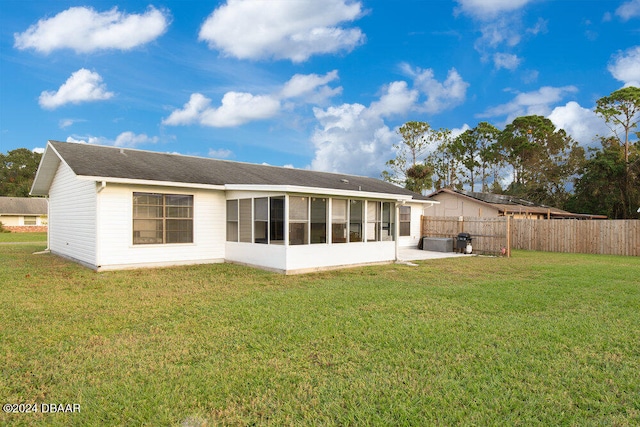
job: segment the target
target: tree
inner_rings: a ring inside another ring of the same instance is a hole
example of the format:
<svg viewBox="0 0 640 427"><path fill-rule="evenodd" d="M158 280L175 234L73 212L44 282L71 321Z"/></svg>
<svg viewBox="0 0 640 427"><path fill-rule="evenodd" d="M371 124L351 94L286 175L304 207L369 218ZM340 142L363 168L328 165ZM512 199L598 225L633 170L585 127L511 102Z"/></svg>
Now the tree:
<svg viewBox="0 0 640 427"><path fill-rule="evenodd" d="M636 209L640 204L640 151L636 145L630 146L629 155L630 162L625 162L625 150L618 138L613 137L601 139L602 148L590 148L590 155L585 163L581 174L576 181L573 195L566 204L566 209L576 212L606 215L610 218L619 219L633 218L637 217ZM626 187L627 176L631 176L634 185Z"/></svg>
<svg viewBox="0 0 640 427"><path fill-rule="evenodd" d="M538 203L561 207L566 201L569 195L567 188L584 161L584 150L562 129L557 129L553 123L545 117L533 115L529 116L518 117L500 133L499 142L505 161L513 167L513 180L506 192Z"/></svg>
<svg viewBox="0 0 640 427"><path fill-rule="evenodd" d="M27 197L31 188L42 154L34 152L25 148L20 148L8 152L7 155L0 153L0 196Z"/></svg>
<svg viewBox="0 0 640 427"><path fill-rule="evenodd" d="M479 168L481 185L481 191L484 192L488 191L488 171L491 167L492 163L497 161L495 146L497 142L500 131L491 124L487 122L481 122L474 128L466 131L455 139L452 146L453 154L468 171L468 184L470 185L471 191L475 191L476 174L475 170Z"/></svg>
<svg viewBox="0 0 640 427"><path fill-rule="evenodd" d="M637 128L640 118L640 88L631 86L612 92L609 96L598 99L595 112L603 118L619 142L624 148L623 152L625 178L621 185L623 196L624 218L629 218L633 217L632 207L634 196L638 190L638 175L636 171L636 167L639 160L633 160L629 138L633 129ZM620 127L624 134L624 140L620 137L619 133Z"/></svg>
<svg viewBox="0 0 640 427"><path fill-rule="evenodd" d="M455 144L451 136L450 131L443 135L442 140L434 152L429 155L426 163L432 165L435 177L434 182L436 188L448 188L463 189L463 183L460 178L463 174L462 169L462 161L460 156L456 154Z"/></svg>
<svg viewBox="0 0 640 427"><path fill-rule="evenodd" d="M402 136L402 142L393 146L396 153L396 158L387 161L386 164L391 171L386 170L382 172L383 179L387 181L402 185L406 188L419 193L431 187L432 185L431 178L434 171L424 161L425 155L430 146L442 138L442 136L448 130L434 130L428 123L424 122L411 121L406 123L398 129L398 134Z"/></svg>
<svg viewBox="0 0 640 427"><path fill-rule="evenodd" d="M602 116L609 127L619 140L624 143L624 160L628 165L629 159L629 135L632 129L636 128L640 119L640 88L630 86L613 92L608 96L598 99L595 111L598 115ZM617 125L623 128L624 134L624 142L618 135Z"/></svg>

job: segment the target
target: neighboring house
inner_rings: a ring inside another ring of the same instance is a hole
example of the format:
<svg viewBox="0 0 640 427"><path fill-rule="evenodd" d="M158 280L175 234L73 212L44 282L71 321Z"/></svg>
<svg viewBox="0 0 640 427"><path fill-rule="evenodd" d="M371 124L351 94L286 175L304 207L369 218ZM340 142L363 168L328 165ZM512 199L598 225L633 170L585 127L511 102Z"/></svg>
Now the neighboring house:
<svg viewBox="0 0 640 427"><path fill-rule="evenodd" d="M294 273L350 265L396 261L400 246L417 246L420 236L420 219L424 207L438 203L400 187L373 178L227 161L94 145L49 141L30 193L49 197L49 248L51 252L72 259L97 270L200 263L235 262L286 273Z"/></svg>
<svg viewBox="0 0 640 427"><path fill-rule="evenodd" d="M488 217L511 216L515 218L534 219L606 219L606 216L585 214L578 214L551 207L537 205L531 202L511 196L446 189L441 189L427 196L428 199L440 202L427 211L426 215L433 216L444 216L457 217L461 216L472 217Z"/></svg>
<svg viewBox="0 0 640 427"><path fill-rule="evenodd" d="M47 222L47 200L43 198L11 197L0 197L0 221L5 228L11 231L37 231L46 230Z"/></svg>

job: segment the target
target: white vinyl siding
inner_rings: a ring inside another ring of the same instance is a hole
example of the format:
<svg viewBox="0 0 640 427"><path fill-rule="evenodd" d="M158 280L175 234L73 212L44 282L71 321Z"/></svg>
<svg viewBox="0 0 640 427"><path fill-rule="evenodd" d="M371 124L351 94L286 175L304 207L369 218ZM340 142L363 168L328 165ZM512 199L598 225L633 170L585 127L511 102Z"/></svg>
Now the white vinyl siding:
<svg viewBox="0 0 640 427"><path fill-rule="evenodd" d="M115 184L108 184L99 194L99 233L100 237L99 256L99 268L103 270L144 266L186 264L220 262L224 260L225 253L226 219L226 202L222 191L201 190L143 186L131 186ZM193 242L169 245L161 244L135 245L133 241L133 192L193 195Z"/></svg>
<svg viewBox="0 0 640 427"><path fill-rule="evenodd" d="M50 249L54 253L77 260L92 267L96 265L96 210L97 202L95 182L78 179L68 166L61 162L51 185L49 193L50 199L49 229Z"/></svg>

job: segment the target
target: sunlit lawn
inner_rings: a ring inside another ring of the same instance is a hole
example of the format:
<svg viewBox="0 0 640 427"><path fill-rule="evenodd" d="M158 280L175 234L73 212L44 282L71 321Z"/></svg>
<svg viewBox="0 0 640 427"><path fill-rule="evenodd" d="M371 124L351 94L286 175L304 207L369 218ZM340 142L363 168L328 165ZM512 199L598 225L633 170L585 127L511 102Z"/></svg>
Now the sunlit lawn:
<svg viewBox="0 0 640 427"><path fill-rule="evenodd" d="M0 233L0 243L15 242L47 242L47 232L19 233L14 233Z"/></svg>
<svg viewBox="0 0 640 427"><path fill-rule="evenodd" d="M426 261L417 266L393 265L359 268L298 276L284 276L230 264L97 273L51 255L30 255L45 245L0 245L0 403L80 403L80 413L0 414L0 424L107 425L327 425L640 425L640 258L516 252L512 259L473 257Z"/></svg>

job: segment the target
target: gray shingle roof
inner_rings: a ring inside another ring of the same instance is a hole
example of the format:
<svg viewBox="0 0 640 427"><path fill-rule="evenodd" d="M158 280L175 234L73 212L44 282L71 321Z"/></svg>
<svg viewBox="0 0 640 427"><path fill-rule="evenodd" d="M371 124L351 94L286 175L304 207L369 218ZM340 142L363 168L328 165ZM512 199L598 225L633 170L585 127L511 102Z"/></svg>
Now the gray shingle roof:
<svg viewBox="0 0 640 427"><path fill-rule="evenodd" d="M94 145L48 141L76 175L193 184L221 185L230 184L263 185L285 185L334 189L413 196L414 199L425 200L423 196L379 179L367 177L245 163L172 154Z"/></svg>
<svg viewBox="0 0 640 427"><path fill-rule="evenodd" d="M0 214L9 215L47 215L47 203L46 199L40 198L12 197L0 197Z"/></svg>

